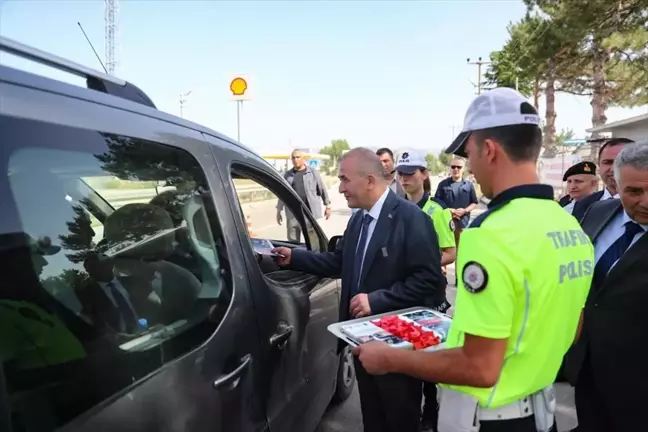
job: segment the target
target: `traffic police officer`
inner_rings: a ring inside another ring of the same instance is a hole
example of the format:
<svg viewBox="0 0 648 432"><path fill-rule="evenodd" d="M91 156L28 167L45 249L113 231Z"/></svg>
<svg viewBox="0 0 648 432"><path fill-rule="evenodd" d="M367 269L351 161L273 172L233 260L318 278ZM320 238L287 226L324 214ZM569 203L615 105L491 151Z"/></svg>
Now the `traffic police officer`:
<svg viewBox="0 0 648 432"><path fill-rule="evenodd" d="M596 166L593 162L583 161L572 166L564 173L563 182L567 182L567 186L569 202L561 202L562 207L571 214L577 201L595 192L598 186L598 180L596 176Z"/></svg>
<svg viewBox="0 0 648 432"><path fill-rule="evenodd" d="M424 157L416 151L406 151L401 154L397 163L396 170L399 175L399 181L406 193L406 198L415 203L431 218L438 237L439 245L442 251L441 265L444 266L453 263L456 259L456 243L454 237L454 223L451 212L443 205L430 196L429 192L425 191L424 186L425 180L429 179L429 175Z"/></svg>
<svg viewBox="0 0 648 432"><path fill-rule="evenodd" d="M456 246L454 233L455 229L452 213L446 208L435 200L425 188L425 183L430 181L425 158L417 151L404 151L398 159L396 168L400 183L406 193L406 199L416 203L432 220L437 236L441 252L441 265L445 266L454 263L456 259ZM425 398L422 420L422 426L423 432L436 429L438 409L436 384L424 380L423 391ZM445 313L451 306L446 297L445 290L441 290L439 298L432 301L435 309Z"/></svg>
<svg viewBox="0 0 648 432"><path fill-rule="evenodd" d="M564 355L577 336L581 314L590 286L594 264L594 251L591 243L575 219L562 210L554 200L552 186L538 184L536 165L542 142L539 115L523 96L510 88L498 88L479 95L469 107L462 132L446 151L468 157L471 168L486 197L492 198L487 211L475 219L464 234L457 262L460 277L453 321L445 349L432 352L423 352L395 349L384 344L370 343L353 349L369 373L402 373L442 384L438 431L443 432L473 431L492 432L523 432L548 431L554 429L555 400L552 386Z"/></svg>

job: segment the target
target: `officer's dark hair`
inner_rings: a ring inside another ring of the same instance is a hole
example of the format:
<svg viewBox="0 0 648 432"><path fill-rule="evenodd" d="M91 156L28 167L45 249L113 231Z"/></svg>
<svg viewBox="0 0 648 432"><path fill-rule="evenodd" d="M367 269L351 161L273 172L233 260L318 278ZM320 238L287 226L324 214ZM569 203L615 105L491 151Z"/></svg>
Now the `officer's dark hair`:
<svg viewBox="0 0 648 432"><path fill-rule="evenodd" d="M424 192L429 193L431 193L431 182L429 178L429 177L424 180L423 185Z"/></svg>
<svg viewBox="0 0 648 432"><path fill-rule="evenodd" d="M473 132L478 146L481 147L482 143L487 139L491 139L500 144L509 158L514 162L535 162L539 156L542 146L542 131L537 125L525 124L507 126L497 127L479 130ZM528 101L521 104L521 114L531 114L538 115L537 111Z"/></svg>
<svg viewBox="0 0 648 432"><path fill-rule="evenodd" d="M393 162L394 160L394 156L392 150L388 148L381 148L376 151L376 155L380 157L381 156L386 153L389 154Z"/></svg>
<svg viewBox="0 0 648 432"><path fill-rule="evenodd" d="M598 160L600 161L603 150L608 147L614 147L620 145L630 144L636 142L632 140L627 138L619 137L617 138L612 138L606 141L605 142L600 148L598 154Z"/></svg>

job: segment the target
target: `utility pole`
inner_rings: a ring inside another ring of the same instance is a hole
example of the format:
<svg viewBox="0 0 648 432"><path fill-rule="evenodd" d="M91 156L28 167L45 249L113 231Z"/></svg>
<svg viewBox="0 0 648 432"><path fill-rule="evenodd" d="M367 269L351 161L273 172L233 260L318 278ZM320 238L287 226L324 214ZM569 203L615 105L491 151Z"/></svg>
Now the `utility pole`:
<svg viewBox="0 0 648 432"><path fill-rule="evenodd" d="M476 65L477 67L477 95L481 95L482 85L482 66L490 64L491 62L486 61L482 61L482 57L478 57L477 61L471 62L471 58L467 58L467 64L472 65Z"/></svg>
<svg viewBox="0 0 648 432"><path fill-rule="evenodd" d="M183 112L184 106L186 102L186 97L190 95L192 92L192 90L189 91L183 94L180 94L179 100L180 110L180 117L183 118Z"/></svg>

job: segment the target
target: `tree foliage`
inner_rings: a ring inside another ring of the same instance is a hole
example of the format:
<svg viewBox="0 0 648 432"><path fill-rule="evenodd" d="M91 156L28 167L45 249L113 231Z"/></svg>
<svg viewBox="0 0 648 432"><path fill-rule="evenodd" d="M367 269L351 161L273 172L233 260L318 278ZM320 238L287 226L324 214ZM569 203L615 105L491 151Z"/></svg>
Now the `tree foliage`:
<svg viewBox="0 0 648 432"><path fill-rule="evenodd" d="M320 153L327 155L331 158L323 163L322 170L327 174L332 175L337 168L339 163L340 158L345 151L351 149L346 139L335 139L337 140L332 140L330 145L320 149Z"/></svg>

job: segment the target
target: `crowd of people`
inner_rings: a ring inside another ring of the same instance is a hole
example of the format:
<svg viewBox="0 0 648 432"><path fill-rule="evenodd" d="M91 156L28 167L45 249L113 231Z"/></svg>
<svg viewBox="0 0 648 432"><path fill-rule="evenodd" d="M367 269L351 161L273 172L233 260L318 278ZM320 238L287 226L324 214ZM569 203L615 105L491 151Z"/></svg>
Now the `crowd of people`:
<svg viewBox="0 0 648 432"><path fill-rule="evenodd" d="M513 89L499 88L479 95L468 108L463 129L446 151L455 157L450 166L451 176L441 182L433 195L424 157L415 151L403 152L395 165L392 151L354 148L343 155L339 167L340 189L353 213L336 251L315 253L300 249L278 248L277 264L318 275L342 278L340 322L421 305L447 312L445 266L456 261L457 295L446 349L430 352L395 349L383 343L371 342L353 348L365 432L556 431L554 382L568 380L575 388L579 432L624 432L648 430L641 408L643 390L648 389L646 361L636 343L648 334L648 322L641 308L647 302L648 226L648 145L617 138L604 142L599 153L598 170L606 188L597 193L596 163L578 163L564 174L570 195L556 204L553 187L538 183L537 164L542 144L541 120L535 108ZM491 199L486 211L471 221L470 215L478 203L473 184L462 177L466 159L485 197Z"/></svg>

